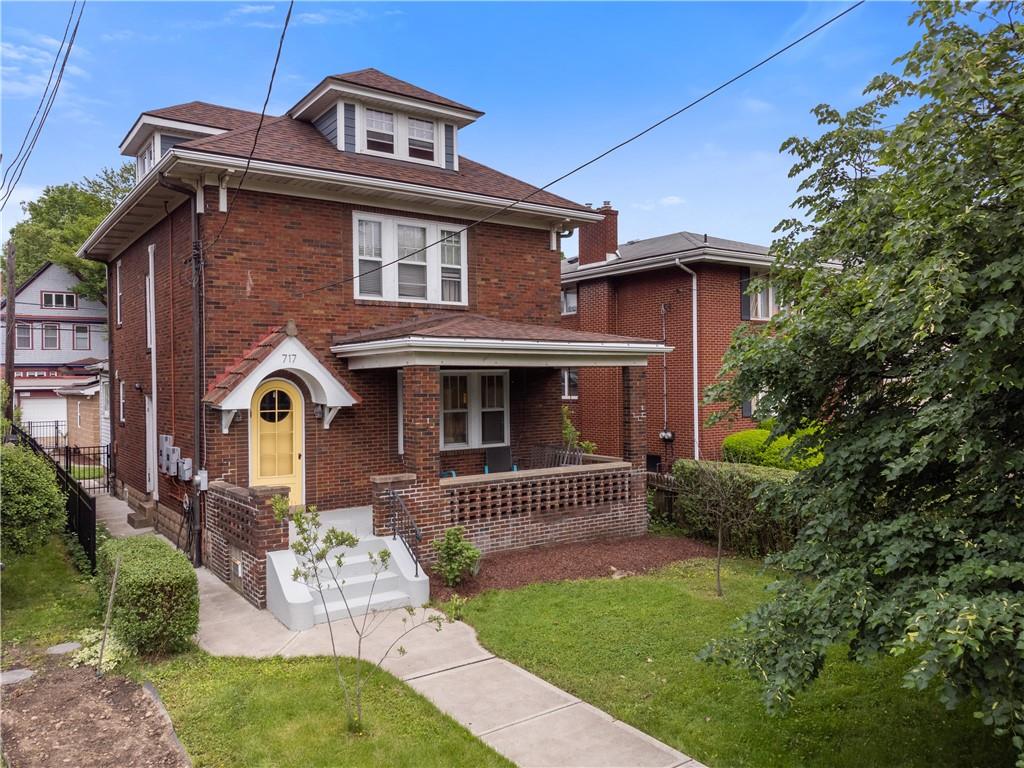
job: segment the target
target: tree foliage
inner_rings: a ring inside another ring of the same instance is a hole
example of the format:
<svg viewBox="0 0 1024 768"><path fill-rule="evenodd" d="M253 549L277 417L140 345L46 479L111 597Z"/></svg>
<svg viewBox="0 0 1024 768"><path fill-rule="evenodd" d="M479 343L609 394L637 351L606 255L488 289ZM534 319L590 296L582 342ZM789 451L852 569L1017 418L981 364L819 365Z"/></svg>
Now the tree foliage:
<svg viewBox="0 0 1024 768"><path fill-rule="evenodd" d="M134 185L135 173L132 163L125 163L119 169L103 168L97 176L85 178L81 181L46 187L39 199L21 204L28 217L11 228L11 237L16 249L16 283L20 285L47 261L58 263L80 277L79 293L89 298L105 300L105 269L103 265L76 257L76 252L88 236L117 203L126 196Z"/></svg>
<svg viewBox="0 0 1024 768"><path fill-rule="evenodd" d="M739 636L710 646L706 655L745 666L764 682L768 706L783 707L821 671L827 647L842 641L858 661L880 652L917 654L905 684L918 690L931 686L950 707L967 698L998 734L1011 733L1024 767L1024 261L1024 27L1018 2L978 6L922 4L911 18L924 29L922 39L899 60L903 74L876 77L867 90L868 102L844 114L826 105L814 110L826 131L818 138L789 139L782 147L797 158L792 174L802 176L797 206L805 216L780 223L774 249L779 265L772 276L790 307L770 324L768 333L740 332L727 356L722 381L708 395L738 403L759 393L762 410L776 414L775 434L791 434L813 421L821 427L801 437L809 449L824 449L823 463L798 474L789 490L805 521L794 548L777 560L791 577L779 584L775 599L743 619Z"/></svg>

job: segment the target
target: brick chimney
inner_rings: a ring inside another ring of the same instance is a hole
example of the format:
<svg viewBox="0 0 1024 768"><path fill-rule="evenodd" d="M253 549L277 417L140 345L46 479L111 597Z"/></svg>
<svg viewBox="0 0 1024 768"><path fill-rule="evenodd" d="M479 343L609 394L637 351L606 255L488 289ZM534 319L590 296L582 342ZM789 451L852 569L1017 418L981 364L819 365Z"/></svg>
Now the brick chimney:
<svg viewBox="0 0 1024 768"><path fill-rule="evenodd" d="M610 201L605 201L597 211L605 216L601 222L589 222L581 224L579 228L579 263L582 265L605 262L610 254L614 255L618 248L618 211L612 208Z"/></svg>

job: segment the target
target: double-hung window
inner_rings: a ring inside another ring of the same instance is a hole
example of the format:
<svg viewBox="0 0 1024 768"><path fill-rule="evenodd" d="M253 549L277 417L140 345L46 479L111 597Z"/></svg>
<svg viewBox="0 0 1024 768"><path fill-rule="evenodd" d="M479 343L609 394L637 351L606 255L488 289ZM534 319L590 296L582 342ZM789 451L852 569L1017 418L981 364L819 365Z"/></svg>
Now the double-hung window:
<svg viewBox="0 0 1024 768"><path fill-rule="evenodd" d="M16 338L15 349L32 349L32 325L25 323L16 323Z"/></svg>
<svg viewBox="0 0 1024 768"><path fill-rule="evenodd" d="M119 419L120 424L125 424L125 409L126 399L125 384L124 380L119 380L119 407L118 411Z"/></svg>
<svg viewBox="0 0 1024 768"><path fill-rule="evenodd" d="M561 289L561 315L571 315L577 313L578 293L577 286L567 286Z"/></svg>
<svg viewBox="0 0 1024 768"><path fill-rule="evenodd" d="M151 139L137 156L137 180L141 180L152 168L154 164L154 141Z"/></svg>
<svg viewBox="0 0 1024 768"><path fill-rule="evenodd" d="M401 302L427 302L435 304L464 305L468 304L467 289L467 237L456 225L370 214L354 213L353 269L357 277L354 288L355 298Z"/></svg>
<svg viewBox="0 0 1024 768"><path fill-rule="evenodd" d="M83 324L75 324L73 332L73 350L91 350L90 329L89 325Z"/></svg>
<svg viewBox="0 0 1024 768"><path fill-rule="evenodd" d="M47 350L60 350L60 326L56 323L46 323L42 325L42 349Z"/></svg>
<svg viewBox="0 0 1024 768"><path fill-rule="evenodd" d="M489 371L447 371L442 373L441 400L442 425L441 434L441 448L446 449L476 448L509 445L509 392L507 371Z"/></svg>
<svg viewBox="0 0 1024 768"><path fill-rule="evenodd" d="M403 298L427 299L427 281L426 226L411 226L407 224L397 224L398 260L398 297Z"/></svg>
<svg viewBox="0 0 1024 768"><path fill-rule="evenodd" d="M395 148L395 117L393 113L370 109L366 109L365 115L366 125L366 148L371 151L389 154L394 154Z"/></svg>
<svg viewBox="0 0 1024 768"><path fill-rule="evenodd" d="M42 292L41 305L43 308L54 309L76 309L76 294L68 292Z"/></svg>
<svg viewBox="0 0 1024 768"><path fill-rule="evenodd" d="M435 142L434 136L435 122L416 118L408 117L408 157L422 160L433 161Z"/></svg>
<svg viewBox="0 0 1024 768"><path fill-rule="evenodd" d="M762 281L762 287L760 291L750 294L750 318L757 320L768 320L777 313L779 308L774 286L770 283L767 271L756 272L752 271L750 277Z"/></svg>
<svg viewBox="0 0 1024 768"><path fill-rule="evenodd" d="M579 396L578 369L574 368L563 368L561 371L562 393L562 399L571 400L576 400Z"/></svg>
<svg viewBox="0 0 1024 768"><path fill-rule="evenodd" d="M121 270L122 264L120 258L115 265L115 276L116 314L116 322L119 327L122 323L122 274Z"/></svg>

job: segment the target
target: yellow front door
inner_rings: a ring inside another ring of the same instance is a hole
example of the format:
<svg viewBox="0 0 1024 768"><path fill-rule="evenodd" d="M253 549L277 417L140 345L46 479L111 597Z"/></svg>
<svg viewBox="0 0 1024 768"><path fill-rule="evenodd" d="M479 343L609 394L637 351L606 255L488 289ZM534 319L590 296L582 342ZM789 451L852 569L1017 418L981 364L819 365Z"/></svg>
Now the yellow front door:
<svg viewBox="0 0 1024 768"><path fill-rule="evenodd" d="M303 402L301 394L295 386L283 380L272 380L263 383L255 392L250 409L251 459L252 473L251 486L287 486L289 490L289 500L292 505L303 503Z"/></svg>

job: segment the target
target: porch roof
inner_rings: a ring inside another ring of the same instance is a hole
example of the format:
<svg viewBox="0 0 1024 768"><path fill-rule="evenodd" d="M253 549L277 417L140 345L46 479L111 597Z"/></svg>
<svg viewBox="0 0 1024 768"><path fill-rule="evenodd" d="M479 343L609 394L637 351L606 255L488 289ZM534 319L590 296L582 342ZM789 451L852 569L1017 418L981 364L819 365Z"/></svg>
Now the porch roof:
<svg viewBox="0 0 1024 768"><path fill-rule="evenodd" d="M437 315L336 339L331 349L338 357L346 359L350 369L399 367L409 365L463 365L547 367L614 366L646 366L648 356L672 351L672 347L657 341L624 336L579 331L553 326L507 321L460 312L457 316Z"/></svg>

